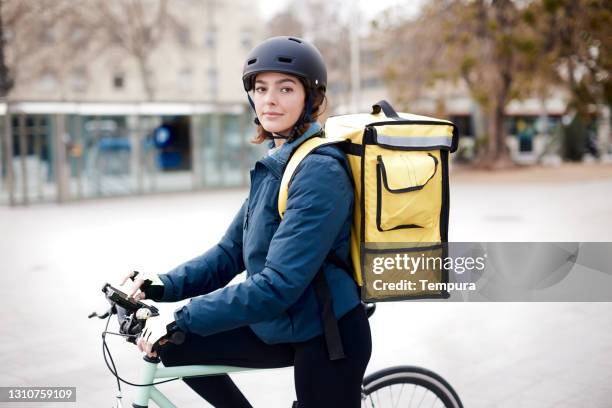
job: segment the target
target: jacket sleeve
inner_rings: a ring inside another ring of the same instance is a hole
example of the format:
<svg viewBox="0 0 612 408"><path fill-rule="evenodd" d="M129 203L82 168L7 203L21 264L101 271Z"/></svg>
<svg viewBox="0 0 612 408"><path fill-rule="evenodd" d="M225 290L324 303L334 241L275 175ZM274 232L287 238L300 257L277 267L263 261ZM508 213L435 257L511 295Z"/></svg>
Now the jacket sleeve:
<svg viewBox="0 0 612 408"><path fill-rule="evenodd" d="M242 253L243 221L248 201L245 201L233 220L220 242L201 255L175 268L166 274L158 275L164 285L163 297L159 301L166 302L173 302L208 293L224 286L245 269Z"/></svg>
<svg viewBox="0 0 612 408"><path fill-rule="evenodd" d="M274 318L290 307L306 289L321 266L348 217L352 215L353 190L346 171L337 160L329 156L311 154L299 165L289 189L285 215L271 241L263 270L258 273L252 273L245 281L196 298L175 312L176 323L180 328L203 336Z"/></svg>

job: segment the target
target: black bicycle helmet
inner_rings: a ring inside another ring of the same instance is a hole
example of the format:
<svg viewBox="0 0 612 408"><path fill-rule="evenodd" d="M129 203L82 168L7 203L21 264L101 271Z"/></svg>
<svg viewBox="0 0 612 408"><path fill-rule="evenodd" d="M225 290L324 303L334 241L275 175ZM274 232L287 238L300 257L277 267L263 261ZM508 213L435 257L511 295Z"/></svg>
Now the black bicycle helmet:
<svg viewBox="0 0 612 408"><path fill-rule="evenodd" d="M243 70L242 80L247 93L253 89L255 75L260 72L270 71L291 74L302 78L309 88L326 90L327 82L327 70L322 56L316 47L300 38L285 36L280 36L267 39L251 50L247 57Z"/></svg>

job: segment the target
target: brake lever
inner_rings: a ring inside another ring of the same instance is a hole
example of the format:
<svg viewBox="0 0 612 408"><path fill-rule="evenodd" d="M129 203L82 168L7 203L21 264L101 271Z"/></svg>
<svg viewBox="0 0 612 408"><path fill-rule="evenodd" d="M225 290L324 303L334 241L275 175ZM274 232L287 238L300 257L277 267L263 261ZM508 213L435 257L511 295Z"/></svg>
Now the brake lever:
<svg viewBox="0 0 612 408"><path fill-rule="evenodd" d="M99 314L95 311L89 314L88 317L90 319L96 317L97 317L100 319L104 319L111 315L113 311L113 309L111 306L106 312L101 315Z"/></svg>

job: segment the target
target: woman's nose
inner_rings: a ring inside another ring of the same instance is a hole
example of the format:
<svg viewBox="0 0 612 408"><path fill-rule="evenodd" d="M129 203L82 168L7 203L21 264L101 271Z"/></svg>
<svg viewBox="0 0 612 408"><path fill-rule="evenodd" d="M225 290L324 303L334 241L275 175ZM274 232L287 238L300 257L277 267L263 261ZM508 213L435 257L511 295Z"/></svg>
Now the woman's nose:
<svg viewBox="0 0 612 408"><path fill-rule="evenodd" d="M266 93L265 98L265 103L269 105L275 105L277 102L276 92L270 91Z"/></svg>

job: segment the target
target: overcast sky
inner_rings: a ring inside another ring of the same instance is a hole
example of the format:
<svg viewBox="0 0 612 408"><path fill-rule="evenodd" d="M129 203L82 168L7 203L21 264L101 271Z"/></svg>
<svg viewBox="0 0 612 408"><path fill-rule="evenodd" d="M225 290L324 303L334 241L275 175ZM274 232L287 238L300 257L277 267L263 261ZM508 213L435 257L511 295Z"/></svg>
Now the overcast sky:
<svg viewBox="0 0 612 408"><path fill-rule="evenodd" d="M408 15L417 13L424 1L425 0L354 0L352 1L346 1L346 4L353 7L357 4L360 6L362 18L368 21L374 18L379 13L387 8L398 5L402 5L403 10L402 11ZM289 1L290 0L258 0L259 4L260 15L266 20L285 8Z"/></svg>

